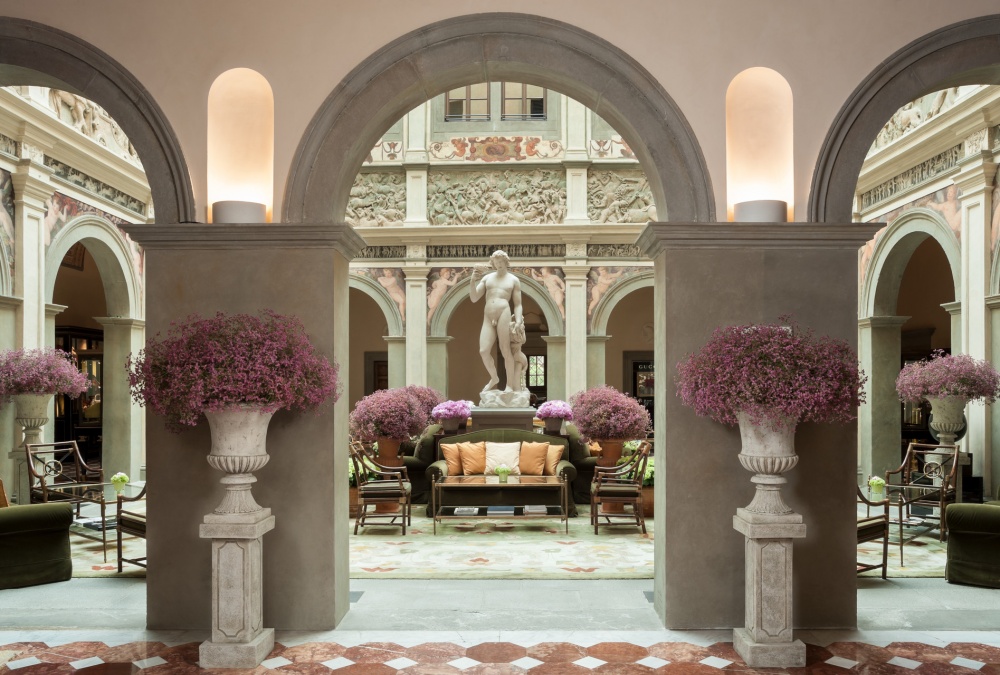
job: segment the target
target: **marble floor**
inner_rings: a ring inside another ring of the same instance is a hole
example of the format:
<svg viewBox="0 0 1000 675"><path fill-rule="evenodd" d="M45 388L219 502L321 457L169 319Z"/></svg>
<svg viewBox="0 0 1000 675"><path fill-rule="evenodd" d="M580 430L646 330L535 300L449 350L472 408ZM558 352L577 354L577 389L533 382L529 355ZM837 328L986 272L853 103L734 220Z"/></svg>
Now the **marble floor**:
<svg viewBox="0 0 1000 675"><path fill-rule="evenodd" d="M351 610L337 630L319 633L278 632L276 649L254 673L533 673L689 673L709 675L718 670L752 672L732 650L731 631L671 631L660 628L651 602L652 580L406 580L360 579L351 581ZM198 673L197 644L208 636L204 632L144 631L145 579L88 578L34 588L0 591L0 673ZM807 668L760 671L774 673L989 673L1000 675L1000 591L947 584L943 579L858 579L859 630L796 632L808 646Z"/></svg>

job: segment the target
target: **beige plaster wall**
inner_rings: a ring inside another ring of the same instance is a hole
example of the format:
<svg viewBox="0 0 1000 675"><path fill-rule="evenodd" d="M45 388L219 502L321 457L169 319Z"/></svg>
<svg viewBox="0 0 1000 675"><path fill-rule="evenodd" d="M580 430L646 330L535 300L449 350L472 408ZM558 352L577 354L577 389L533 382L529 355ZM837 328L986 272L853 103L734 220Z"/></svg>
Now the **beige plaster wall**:
<svg viewBox="0 0 1000 675"><path fill-rule="evenodd" d="M448 334L454 338L447 346L448 352L449 380L447 396L453 400L471 400L477 404L479 400L479 393L489 378L479 354L479 334L483 319L483 303L474 304L465 299L454 311L448 322Z"/></svg>
<svg viewBox="0 0 1000 675"><path fill-rule="evenodd" d="M56 316L56 326L73 326L102 329L101 323L94 321L93 317L104 317L108 315L103 284L96 264L88 250L84 256L84 267L83 271L61 266L57 274L53 295L53 304L66 305L66 309Z"/></svg>
<svg viewBox="0 0 1000 675"><path fill-rule="evenodd" d="M653 351L653 340L645 337L643 326L653 326L654 292L652 286L637 290L624 298L615 306L608 323L607 331L611 336L606 344L605 361L605 382L624 391L623 351Z"/></svg>
<svg viewBox="0 0 1000 675"><path fill-rule="evenodd" d="M901 327L901 331L928 328L935 328L931 338L931 346L935 349L951 348L951 317L940 305L956 301L952 277L947 258L940 246L933 238L929 238L916 248L903 274L899 295L896 315L912 317Z"/></svg>
<svg viewBox="0 0 1000 675"><path fill-rule="evenodd" d="M351 329L350 352L350 381L348 391L348 403L351 409L365 394L365 352L388 352L388 346L383 338L387 333L384 316L376 302L363 292L355 289L350 289L350 325Z"/></svg>
<svg viewBox="0 0 1000 675"><path fill-rule="evenodd" d="M542 4L532 0L508 0L502 10L555 18L593 33L624 50L650 72L678 104L698 138L712 177L718 214L725 213L726 194L724 93L733 77L750 66L766 66L779 72L792 88L794 112L795 214L802 220L819 148L836 113L867 74L901 46L942 26L997 11L996 0L961 0L913 5L902 0L842 0L833 4L792 0L691 0L667 3L657 0L636 0L626 12L610 12L604 0L558 0ZM39 21L76 35L110 54L137 77L162 107L182 145L194 185L200 219L206 211L206 107L208 90L217 75L233 67L254 68L270 81L275 101L274 220L279 220L283 191L292 156L311 118L323 100L351 69L386 42L430 23L483 10L484 4L470 0L387 0L377 3L273 3L266 0L179 0L169 3L137 3L126 0L107 0L99 4L69 0L27 3L20 0L0 0L0 14ZM261 49L261 39L274 48Z"/></svg>

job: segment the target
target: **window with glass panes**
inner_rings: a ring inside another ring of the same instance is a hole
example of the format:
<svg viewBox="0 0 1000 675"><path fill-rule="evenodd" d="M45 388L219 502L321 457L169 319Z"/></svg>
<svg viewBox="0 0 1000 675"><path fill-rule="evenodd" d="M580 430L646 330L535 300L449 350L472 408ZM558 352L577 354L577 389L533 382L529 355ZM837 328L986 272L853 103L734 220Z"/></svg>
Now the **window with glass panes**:
<svg viewBox="0 0 1000 675"><path fill-rule="evenodd" d="M533 355L528 357L527 386L532 387L545 387L545 355Z"/></svg>
<svg viewBox="0 0 1000 675"><path fill-rule="evenodd" d="M489 99L489 84L484 82L453 89L446 93L445 104L445 121L473 120L490 120Z"/></svg>
<svg viewBox="0 0 1000 675"><path fill-rule="evenodd" d="M502 95L503 103L501 120L546 120L546 89L540 86L521 83L503 82L502 87Z"/></svg>

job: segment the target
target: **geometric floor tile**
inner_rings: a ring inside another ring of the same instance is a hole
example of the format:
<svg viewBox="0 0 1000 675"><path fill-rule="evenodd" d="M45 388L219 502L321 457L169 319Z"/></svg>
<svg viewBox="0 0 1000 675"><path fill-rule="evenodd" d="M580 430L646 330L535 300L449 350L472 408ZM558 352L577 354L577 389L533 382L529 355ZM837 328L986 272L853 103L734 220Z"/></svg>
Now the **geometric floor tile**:
<svg viewBox="0 0 1000 675"><path fill-rule="evenodd" d="M8 669L15 670L26 667L40 664L43 662L35 657L27 657L29 658L9 661L6 665Z"/></svg>
<svg viewBox="0 0 1000 675"><path fill-rule="evenodd" d="M337 658L322 662L322 665L334 670L346 667L354 664L354 661L343 657L337 657Z"/></svg>
<svg viewBox="0 0 1000 675"><path fill-rule="evenodd" d="M168 662L159 656L153 657L133 662L133 665L140 669L144 669L165 664Z"/></svg>
<svg viewBox="0 0 1000 675"><path fill-rule="evenodd" d="M594 669L608 662L592 657L588 656L572 662L576 665L589 669Z"/></svg>
<svg viewBox="0 0 1000 675"><path fill-rule="evenodd" d="M669 661L654 656L650 656L636 662L637 664L655 669L669 664Z"/></svg>
<svg viewBox="0 0 1000 675"><path fill-rule="evenodd" d="M924 665L921 662L897 656L888 661L888 664L912 670Z"/></svg>
<svg viewBox="0 0 1000 675"><path fill-rule="evenodd" d="M700 660L701 664L719 669L725 668L734 662L713 656Z"/></svg>
<svg viewBox="0 0 1000 675"><path fill-rule="evenodd" d="M404 669L410 666L418 664L418 662L405 657L401 657L385 662L385 665L398 670Z"/></svg>
<svg viewBox="0 0 1000 675"><path fill-rule="evenodd" d="M531 657L526 656L511 662L511 665L527 670L536 666L544 664L544 662Z"/></svg>
<svg viewBox="0 0 1000 675"><path fill-rule="evenodd" d="M481 662L475 660L467 657L462 657L448 662L447 665L448 665L460 670L465 670L480 665Z"/></svg>
<svg viewBox="0 0 1000 675"><path fill-rule="evenodd" d="M104 663L104 661L96 656L89 658L72 662L69 665L77 670L88 667L98 665Z"/></svg>
<svg viewBox="0 0 1000 675"><path fill-rule="evenodd" d="M845 669L850 669L857 665L859 662L837 656L835 656L825 661L825 663Z"/></svg>
<svg viewBox="0 0 1000 675"><path fill-rule="evenodd" d="M951 664L957 666L967 668L974 670L981 670L986 664L982 662L961 657L956 657L950 661Z"/></svg>
<svg viewBox="0 0 1000 675"><path fill-rule="evenodd" d="M266 668L273 669L279 668L283 666L289 665L294 662L284 657L279 656L274 658L265 660L260 665Z"/></svg>

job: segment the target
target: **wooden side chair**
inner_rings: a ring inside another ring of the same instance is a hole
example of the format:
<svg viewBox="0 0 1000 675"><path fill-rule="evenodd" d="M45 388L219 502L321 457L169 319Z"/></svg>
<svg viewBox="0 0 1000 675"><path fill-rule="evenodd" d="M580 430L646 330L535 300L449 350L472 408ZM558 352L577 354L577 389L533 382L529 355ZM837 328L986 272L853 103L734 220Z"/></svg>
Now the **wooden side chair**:
<svg viewBox="0 0 1000 675"><path fill-rule="evenodd" d="M29 497L29 503L43 503L56 500L79 501L66 493L51 492L49 488L55 485L68 484L103 484L103 470L86 465L75 440L54 443L26 444L27 465L31 482Z"/></svg>
<svg viewBox="0 0 1000 675"><path fill-rule="evenodd" d="M911 443L901 465L897 469L885 472L886 493L898 495L893 501L897 506L899 513L900 542L903 542L904 512L907 520L911 517L911 506L923 507L927 512L920 516L925 520L937 521L940 542L944 540L947 528L945 513L948 505L956 501L956 483L959 466L957 445L940 445Z"/></svg>
<svg viewBox="0 0 1000 675"><path fill-rule="evenodd" d="M591 521L596 535L600 526L615 525L630 521L640 528L642 533L646 533L642 504L642 484L651 447L649 441L643 441L634 453L623 463L616 466L596 466L593 481L591 485ZM605 505L622 505L622 511L604 511L601 507ZM624 509L625 505L631 505L631 513Z"/></svg>
<svg viewBox="0 0 1000 675"><path fill-rule="evenodd" d="M358 490L358 514L355 521L354 535L358 533L359 527L366 526L369 520L386 521L388 526L401 526L403 535L405 535L407 525L411 524L411 484L405 467L388 467L377 462L361 442L351 440L349 447L351 459L354 466ZM399 504L398 510L380 512L377 507L381 504ZM369 506L376 507L369 512Z"/></svg>
<svg viewBox="0 0 1000 675"><path fill-rule="evenodd" d="M123 535L131 535L146 540L146 514L144 509L140 511L134 507L128 507L129 503L139 502L145 500L146 494L146 486L144 485L140 493L134 497L117 496L117 538L118 570L120 574L123 570L123 563L129 563L146 568L146 556L128 559L123 557Z"/></svg>
<svg viewBox="0 0 1000 675"><path fill-rule="evenodd" d="M859 545L866 542L880 540L882 544L881 563L857 563L857 574L881 567L881 575L882 579L887 579L887 558L889 539L889 500L871 501L864 494L858 486L857 491L857 502L867 505L867 516L857 516L857 540ZM872 507L876 507L876 513L872 515Z"/></svg>

